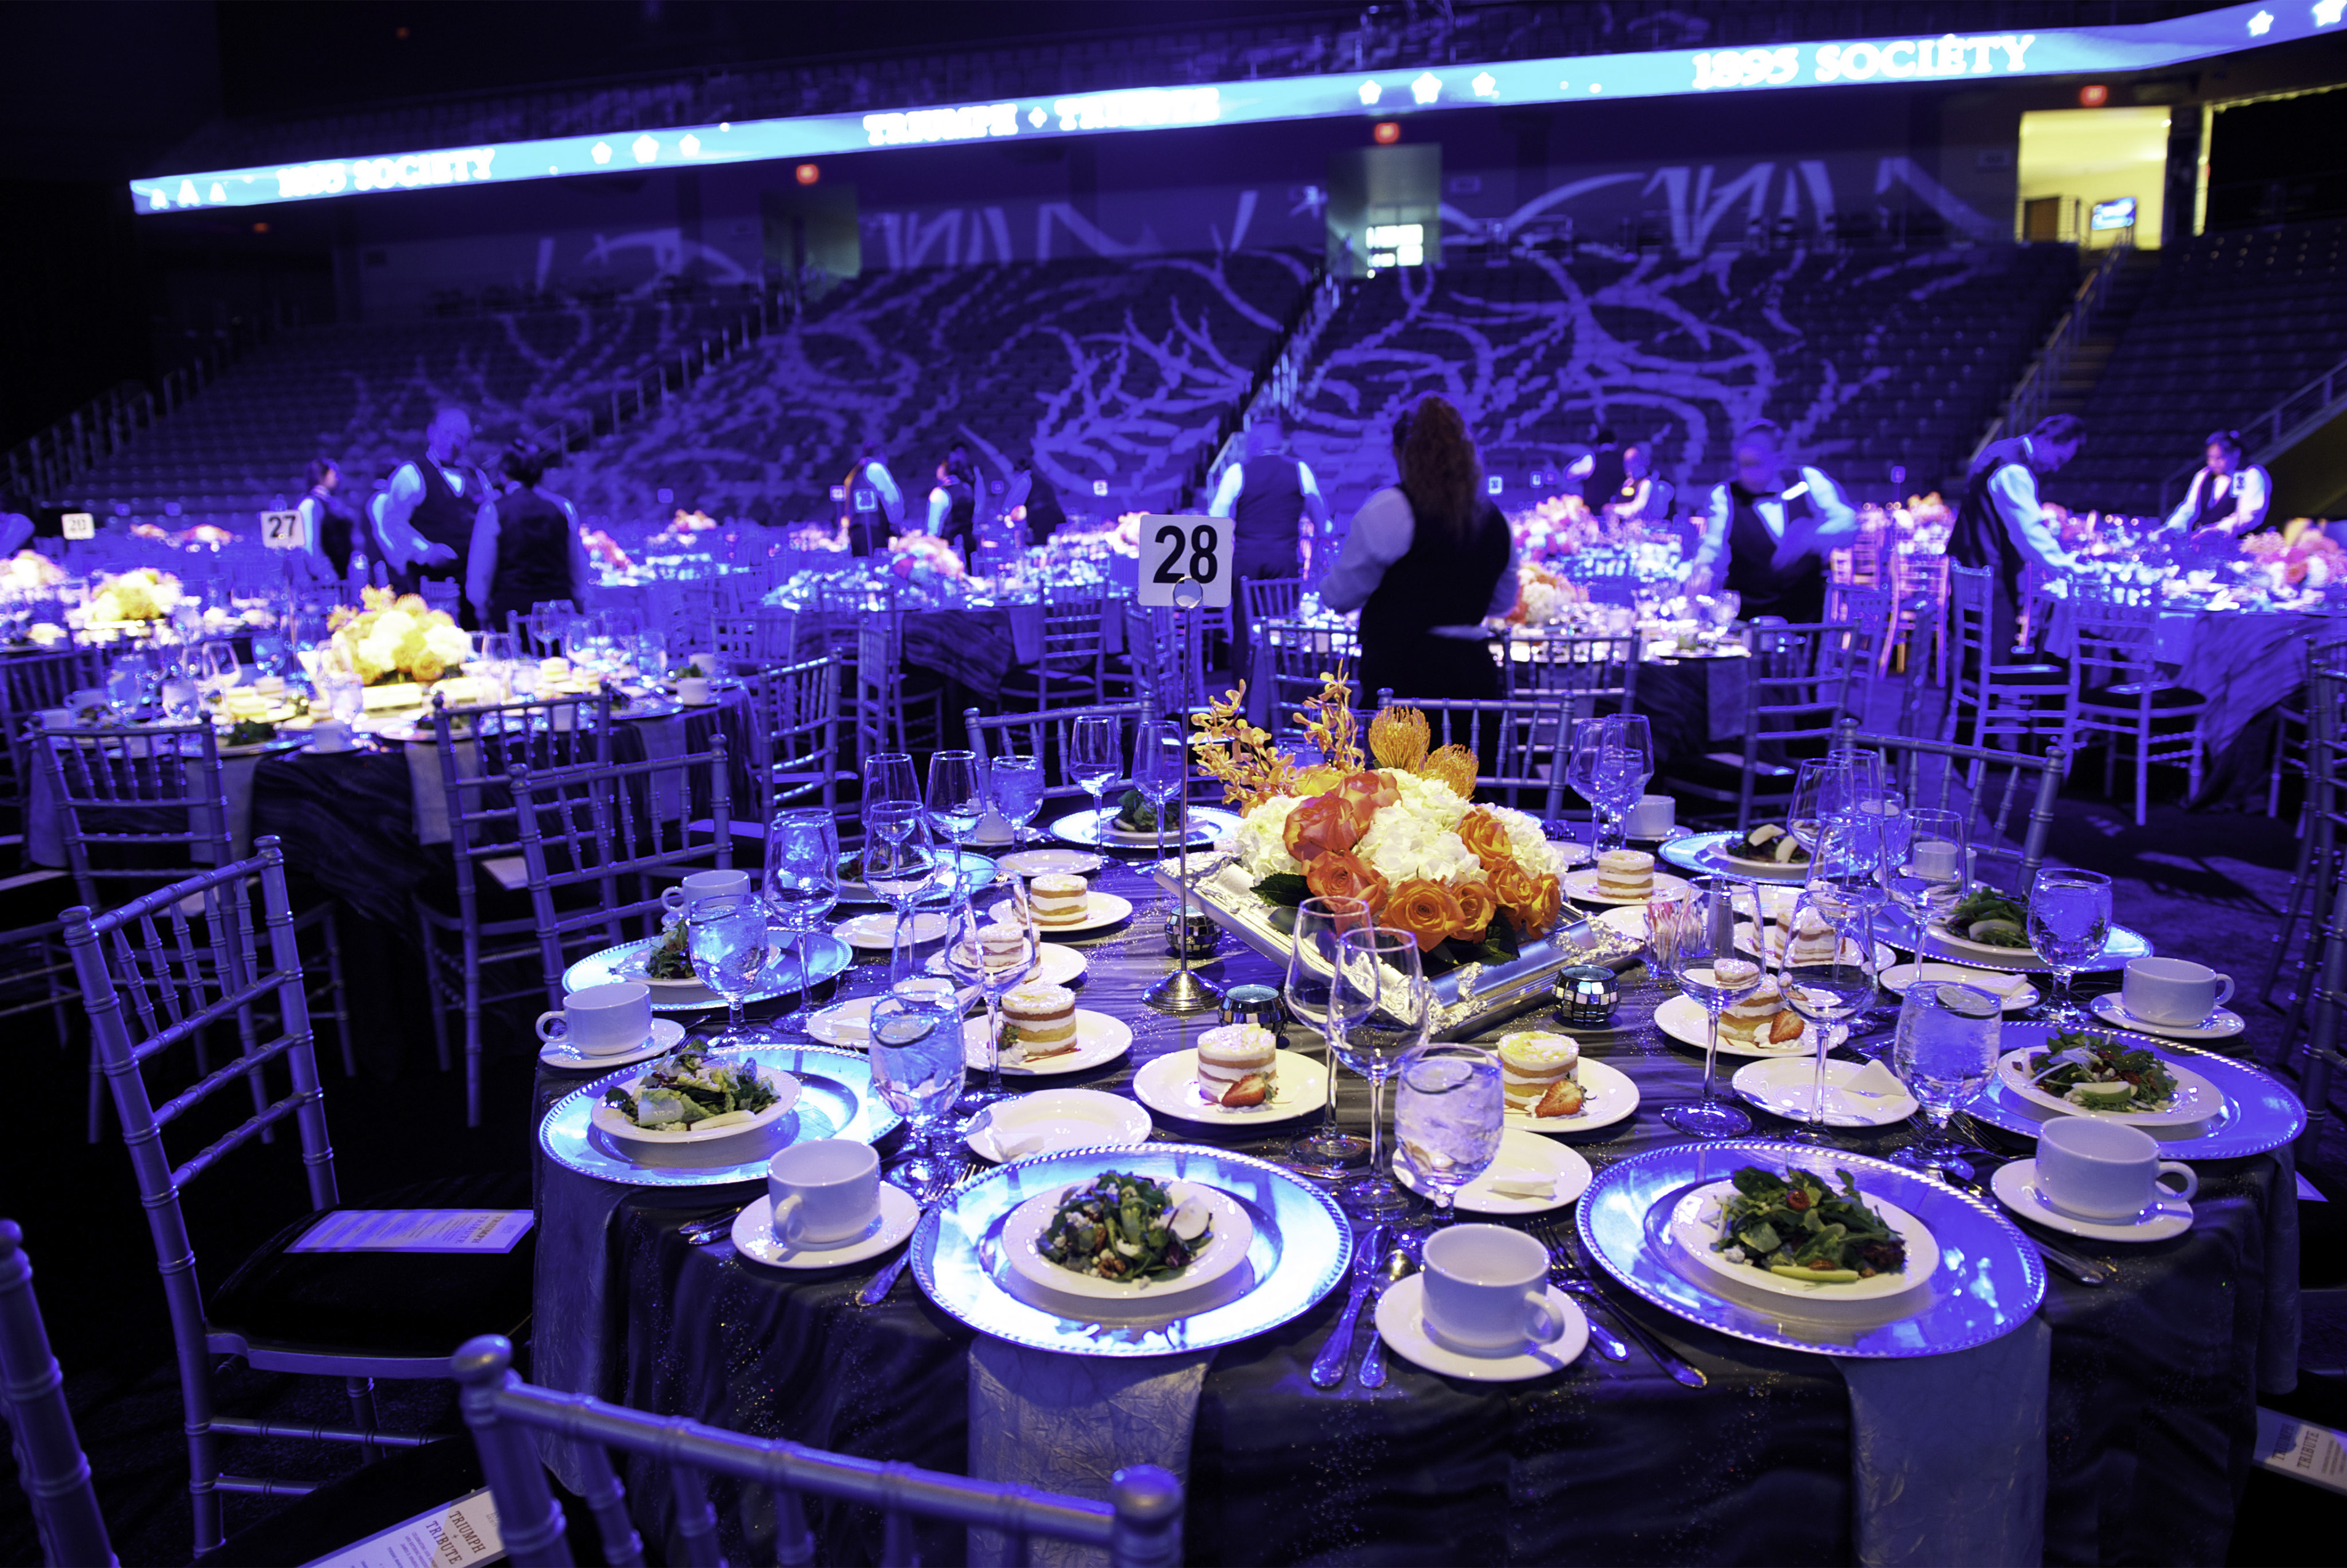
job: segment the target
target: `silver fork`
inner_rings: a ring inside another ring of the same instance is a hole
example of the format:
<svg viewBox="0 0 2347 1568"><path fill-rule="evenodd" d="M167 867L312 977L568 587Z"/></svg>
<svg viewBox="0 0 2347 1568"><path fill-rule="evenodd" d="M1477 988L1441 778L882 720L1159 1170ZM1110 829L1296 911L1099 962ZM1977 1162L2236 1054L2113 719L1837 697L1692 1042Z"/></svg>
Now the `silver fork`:
<svg viewBox="0 0 2347 1568"><path fill-rule="evenodd" d="M1572 1254L1570 1232L1560 1233L1551 1250L1551 1278L1560 1288L1603 1307L1614 1321L1624 1329L1673 1380L1689 1388L1707 1387L1707 1377L1662 1345L1644 1326L1605 1296L1593 1276L1584 1271ZM1593 1339L1597 1327L1592 1322Z"/></svg>
<svg viewBox="0 0 2347 1568"><path fill-rule="evenodd" d="M1546 1244L1550 1258L1550 1276L1553 1283L1574 1294L1583 1294L1570 1282L1574 1276L1574 1265L1561 1237L1551 1235ZM1591 1341L1606 1358L1616 1361L1625 1360L1628 1354L1627 1345L1585 1313L1583 1317L1588 1318Z"/></svg>

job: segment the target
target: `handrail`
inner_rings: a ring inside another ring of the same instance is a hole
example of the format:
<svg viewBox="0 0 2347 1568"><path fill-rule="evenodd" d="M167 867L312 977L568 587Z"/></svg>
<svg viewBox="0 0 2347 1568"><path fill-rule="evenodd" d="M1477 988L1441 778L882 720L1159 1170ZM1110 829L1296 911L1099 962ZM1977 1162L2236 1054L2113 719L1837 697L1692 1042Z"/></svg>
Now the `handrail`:
<svg viewBox="0 0 2347 1568"><path fill-rule="evenodd" d="M1977 465L1986 446L2009 433L2025 431L2037 422L2077 347L2090 332L2095 316L2105 304L2112 284L2131 246L2116 244L2107 250L2103 260L2080 283L2068 308L2052 329L2037 355L2020 378L2004 408L1992 417L1967 461L1967 471Z"/></svg>
<svg viewBox="0 0 2347 1568"><path fill-rule="evenodd" d="M1318 336L1332 317L1343 293L1343 282L1324 263L1312 277L1296 319L1266 352L1244 399L1224 416L1213 455L1193 469L1193 478L1185 487L1183 506L1194 505L1199 493L1211 491L1232 463L1240 459L1245 426L1266 406L1286 408L1293 403L1304 365Z"/></svg>
<svg viewBox="0 0 2347 1568"><path fill-rule="evenodd" d="M2347 402L2347 358L2342 360L2240 427L2246 462L2258 463L2274 457L2335 416L2342 404ZM2180 466L2162 480L2161 505L2163 511L2171 507L2203 464L2198 461Z"/></svg>

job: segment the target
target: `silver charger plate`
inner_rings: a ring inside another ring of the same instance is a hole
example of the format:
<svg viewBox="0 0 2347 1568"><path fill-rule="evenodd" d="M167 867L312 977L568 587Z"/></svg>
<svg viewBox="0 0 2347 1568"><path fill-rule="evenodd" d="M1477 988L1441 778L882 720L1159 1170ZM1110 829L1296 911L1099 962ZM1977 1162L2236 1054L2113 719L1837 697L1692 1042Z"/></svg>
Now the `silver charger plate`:
<svg viewBox="0 0 2347 1568"><path fill-rule="evenodd" d="M802 1084L802 1094L791 1112L764 1129L745 1132L739 1150L729 1146L732 1141L697 1146L725 1163L646 1164L630 1158L591 1129L590 1113L610 1088L641 1076L648 1064L640 1062L601 1077L558 1101L540 1122L539 1143L545 1153L567 1168L607 1182L647 1187L686 1188L764 1181L773 1153L789 1144L837 1137L873 1143L898 1126L901 1117L872 1093L869 1062L861 1054L818 1046L777 1045L724 1049L709 1053L722 1059L751 1058L762 1067L792 1074Z"/></svg>
<svg viewBox="0 0 2347 1568"><path fill-rule="evenodd" d="M1635 1296L1687 1319L1738 1338L1794 1350L1865 1358L1908 1358L1947 1354L1993 1341L2025 1322L2042 1302L2046 1282L2040 1253L1993 1204L1883 1160L1843 1151L1747 1138L1673 1145L1626 1159L1602 1171L1579 1201L1574 1223L1588 1256ZM1723 1180L1747 1165L1807 1169L1835 1181L1832 1173L1847 1169L1861 1192L1906 1210L1931 1230L1941 1250L1940 1269L1916 1296L1914 1309L1879 1325L1838 1324L1779 1316L1722 1296L1672 1263L1664 1229L1671 1206L1693 1188Z"/></svg>
<svg viewBox="0 0 2347 1568"><path fill-rule="evenodd" d="M1138 1358L1190 1351L1243 1340L1287 1322L1311 1307L1347 1277L1354 1247L1350 1228L1333 1199L1279 1167L1243 1154L1204 1146L1151 1143L1137 1147L1081 1149L1016 1161L956 1189L921 1221L911 1241L911 1268L923 1292L944 1311L975 1329L1015 1344L1079 1355ZM1002 1251L1001 1232L1008 1215L1027 1200L1112 1169L1168 1182L1179 1179L1214 1187L1245 1206L1255 1228L1244 1267L1193 1295L1168 1296L1161 1308L1139 1298L1130 1304L1046 1296L1013 1273Z"/></svg>
<svg viewBox="0 0 2347 1568"><path fill-rule="evenodd" d="M991 885L999 873L996 862L985 856L966 850L960 853L958 878L966 894L973 895ZM842 879L839 891L841 902L883 904L887 901L863 882ZM935 905L948 902L955 893L952 886L942 882L927 889L913 900L916 905ZM841 864L860 856L859 851L842 854Z"/></svg>
<svg viewBox="0 0 2347 1568"><path fill-rule="evenodd" d="M2202 1132L2191 1137L2164 1137L2154 1132L2161 1158L2188 1161L2239 1158L2263 1153L2295 1141L2307 1126L2307 1110L2291 1089L2256 1066L2178 1041L2119 1030L2099 1023L2072 1026L2006 1021L2002 1030L1998 1056L2019 1049L2045 1049L2056 1030L2076 1028L2123 1038L2134 1045L2186 1061L2190 1069L2216 1085L2225 1097L2225 1109ZM1993 1073L1985 1088L1958 1109L1998 1129L2034 1141L2045 1122L2058 1114L2005 1091Z"/></svg>
<svg viewBox="0 0 2347 1568"><path fill-rule="evenodd" d="M1730 832L1711 832L1663 842L1658 845L1658 853L1665 862L1696 875L1725 876L1768 883L1797 884L1807 877L1808 864L1781 866L1772 871L1758 864L1735 861L1724 855L1724 845L1742 835Z"/></svg>
<svg viewBox="0 0 2347 1568"><path fill-rule="evenodd" d="M1124 852L1154 852L1159 845L1155 834L1131 835L1112 830L1103 835L1101 825L1103 816L1112 822L1119 808L1105 806L1100 815L1087 809L1055 820L1047 825L1051 835L1067 843ZM1194 805L1189 810L1186 845L1193 847L1208 845L1236 828L1239 819L1235 812ZM1169 825L1164 843L1173 845L1181 835Z"/></svg>
<svg viewBox="0 0 2347 1568"><path fill-rule="evenodd" d="M577 961L563 975L565 994L589 986L640 979L641 975L627 962L649 953L662 938L649 938L594 952ZM844 940L819 931L804 939L811 986L845 971L853 963L853 952ZM771 973L778 983L764 985L743 999L746 1006L798 993L797 939L770 932L770 939L781 955L781 966ZM693 1012L725 1007L724 999L702 989L651 986L651 1008L656 1012Z"/></svg>
<svg viewBox="0 0 2347 1568"><path fill-rule="evenodd" d="M2011 973L2051 973L2053 968L2032 949L2014 949L2012 958L1991 957L1988 948L1968 946L1959 948L1935 942L1927 935L1923 938L1927 950L1918 953L1914 921L1893 907L1877 912L1878 938L1904 951L1917 954L1922 960L1943 962ZM2139 932L2114 921L2103 953L2077 968L2075 974L2119 970L2132 959L2154 955L2153 943Z"/></svg>

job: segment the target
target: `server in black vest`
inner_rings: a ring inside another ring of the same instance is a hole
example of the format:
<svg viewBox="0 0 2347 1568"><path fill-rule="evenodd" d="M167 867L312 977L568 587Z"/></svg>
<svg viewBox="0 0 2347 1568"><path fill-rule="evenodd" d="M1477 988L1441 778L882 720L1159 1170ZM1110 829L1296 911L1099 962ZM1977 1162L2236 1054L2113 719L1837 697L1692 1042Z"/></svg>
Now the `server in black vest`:
<svg viewBox="0 0 2347 1568"><path fill-rule="evenodd" d="M2211 432L2205 444L2206 466L2195 476L2179 506L2167 518L2169 528L2183 527L2195 536L2243 538L2280 525L2270 519L2271 484L2264 468L2244 463L2240 435L2237 430Z"/></svg>
<svg viewBox="0 0 2347 1568"><path fill-rule="evenodd" d="M339 497L342 476L334 461L320 457L308 465L308 489L295 508L303 524L304 564L313 581L339 582L353 576L354 562L357 574L364 577L366 568L364 542L365 526L357 510Z"/></svg>
<svg viewBox="0 0 2347 1568"><path fill-rule="evenodd" d="M1234 519L1235 580L1296 578L1310 568L1312 537L1329 519L1329 508L1307 464L1286 454L1285 418L1274 409L1258 415L1247 429L1245 459L1225 471L1208 512ZM1249 671L1250 634L1242 595L1235 595L1232 618L1234 672L1244 679Z"/></svg>
<svg viewBox="0 0 2347 1568"><path fill-rule="evenodd" d="M1626 453L1618 446L1615 431L1601 425L1594 434L1592 449L1570 465L1566 474L1580 480L1580 494L1586 507L1594 512L1617 498L1622 491L1626 471Z"/></svg>
<svg viewBox="0 0 2347 1568"><path fill-rule="evenodd" d="M928 497L928 532L959 546L967 560L975 546L978 477L966 449L958 446L937 466L935 485Z"/></svg>
<svg viewBox="0 0 2347 1568"><path fill-rule="evenodd" d="M1376 492L1354 517L1338 559L1321 587L1322 604L1338 610L1360 610L1361 658L1356 691L1358 703L1372 704L1382 688L1410 701L1497 699L1500 676L1482 622L1513 609L1517 592L1517 564L1512 529L1485 493L1479 457L1460 414L1442 397L1429 395L1394 426L1400 485Z"/></svg>
<svg viewBox="0 0 2347 1568"><path fill-rule="evenodd" d="M454 577L460 584L466 580L466 559L478 509L491 493L486 476L462 460L473 433L469 417L462 408L439 409L427 428L424 456L404 463L392 477L379 525L384 558L390 566L395 585L403 592L415 591L424 575ZM459 605L470 630L470 606Z"/></svg>
<svg viewBox="0 0 2347 1568"><path fill-rule="evenodd" d="M1856 538L1857 516L1830 479L1816 467L1795 466L1789 474L1781 454L1782 434L1774 423L1761 419L1740 430L1733 445L1736 477L1713 488L1706 532L1685 580L1688 592L1702 592L1716 583L1739 595L1744 618L1772 615L1797 625L1823 620L1828 552Z"/></svg>
<svg viewBox="0 0 2347 1568"><path fill-rule="evenodd" d="M1621 448L1623 477L1611 499L1601 509L1617 521L1638 522L1661 527L1668 525L1676 514L1676 489L1668 480L1652 472L1650 443L1634 442Z"/></svg>
<svg viewBox="0 0 2347 1568"><path fill-rule="evenodd" d="M2075 562L2062 548L2057 531L2045 521L2038 494L2038 478L2057 471L2074 456L2084 438L2085 423L2073 414L2049 415L2024 436L1990 443L1973 470L1949 542L1948 555L1955 565L1994 569L1989 647L1991 662L2007 662L2017 637L2020 578L2024 565L2034 562L2057 573L2073 569Z"/></svg>
<svg viewBox="0 0 2347 1568"><path fill-rule="evenodd" d="M838 523L844 528L851 553L860 558L886 548L886 541L897 532L904 521L904 498L901 491L877 450L867 445L851 466L841 486L835 488Z"/></svg>
<svg viewBox="0 0 2347 1568"><path fill-rule="evenodd" d="M525 438L515 442L503 456L501 466L514 487L478 509L469 547L466 595L485 630L506 631L511 616L528 614L536 604L562 600L582 607L592 579L576 514L570 503L540 488L549 454Z"/></svg>
<svg viewBox="0 0 2347 1568"><path fill-rule="evenodd" d="M1067 518L1054 486L1031 456L1016 463L1004 497L1005 518L1010 524L1024 529L1024 543L1029 547L1044 544L1059 528L1064 525Z"/></svg>

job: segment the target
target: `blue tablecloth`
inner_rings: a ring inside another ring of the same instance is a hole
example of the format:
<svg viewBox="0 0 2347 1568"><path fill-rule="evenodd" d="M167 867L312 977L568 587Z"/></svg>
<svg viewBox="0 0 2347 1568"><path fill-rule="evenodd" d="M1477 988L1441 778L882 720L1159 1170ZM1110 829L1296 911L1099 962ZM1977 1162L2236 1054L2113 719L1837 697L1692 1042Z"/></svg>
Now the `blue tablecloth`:
<svg viewBox="0 0 2347 1568"><path fill-rule="evenodd" d="M2303 659L2297 644L2321 636L2347 634L2347 620L2307 613L2189 610L2161 613L2155 627L2153 652L2156 662L2172 670L2175 682L2208 700L2200 723L2206 749L2211 756L2225 751L2257 714L2291 696L2301 683ZM2044 644L2047 651L2065 659L2075 650L2075 632L2067 600L2056 600Z"/></svg>

